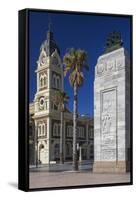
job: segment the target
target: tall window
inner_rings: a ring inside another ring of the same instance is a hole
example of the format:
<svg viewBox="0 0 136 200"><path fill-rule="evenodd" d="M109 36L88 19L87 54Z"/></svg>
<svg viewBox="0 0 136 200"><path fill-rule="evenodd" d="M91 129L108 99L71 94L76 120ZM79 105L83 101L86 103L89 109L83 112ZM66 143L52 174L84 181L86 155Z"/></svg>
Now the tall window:
<svg viewBox="0 0 136 200"><path fill-rule="evenodd" d="M84 127L81 127L81 137L84 138Z"/></svg>
<svg viewBox="0 0 136 200"><path fill-rule="evenodd" d="M53 135L56 136L57 136L57 125L58 124L54 123L53 130Z"/></svg>
<svg viewBox="0 0 136 200"><path fill-rule="evenodd" d="M73 135L73 128L74 127L70 126L70 137L74 136Z"/></svg>
<svg viewBox="0 0 136 200"><path fill-rule="evenodd" d="M60 124L58 124L58 136L60 136Z"/></svg>
<svg viewBox="0 0 136 200"><path fill-rule="evenodd" d="M79 138L84 138L85 134L84 136L84 127L78 127L77 129L77 133Z"/></svg>
<svg viewBox="0 0 136 200"><path fill-rule="evenodd" d="M38 126L38 136L46 136L47 134L47 124L44 123L46 122L41 122Z"/></svg>
<svg viewBox="0 0 136 200"><path fill-rule="evenodd" d="M94 133L92 125L90 128L89 126L89 138L93 138Z"/></svg>
<svg viewBox="0 0 136 200"><path fill-rule="evenodd" d="M94 146L92 144L90 147L90 158L93 159L94 157Z"/></svg>
<svg viewBox="0 0 136 200"><path fill-rule="evenodd" d="M51 101L51 109L55 110L59 110L58 109L57 105L52 102L54 101Z"/></svg>
<svg viewBox="0 0 136 200"><path fill-rule="evenodd" d="M41 134L41 125L39 125L38 128L38 136L42 135Z"/></svg>
<svg viewBox="0 0 136 200"><path fill-rule="evenodd" d="M77 136L80 137L80 129L81 128L77 127Z"/></svg>
<svg viewBox="0 0 136 200"><path fill-rule="evenodd" d="M60 76L55 74L53 74L52 79L52 87L58 89L60 89L60 84L61 84L60 80Z"/></svg>
<svg viewBox="0 0 136 200"><path fill-rule="evenodd" d="M43 74L41 74L40 77L40 87L43 88L41 87L46 87L47 85L47 74L45 73Z"/></svg>
<svg viewBox="0 0 136 200"><path fill-rule="evenodd" d="M67 137L72 137L73 133L73 127L71 126L67 126Z"/></svg>
<svg viewBox="0 0 136 200"><path fill-rule="evenodd" d="M44 124L42 124L42 134L43 136L45 132L44 129Z"/></svg>
<svg viewBox="0 0 136 200"><path fill-rule="evenodd" d="M56 75L54 73L53 78L53 87L56 88Z"/></svg>
<svg viewBox="0 0 136 200"><path fill-rule="evenodd" d="M45 124L45 136L47 136L47 124Z"/></svg>
<svg viewBox="0 0 136 200"><path fill-rule="evenodd" d="M58 110L58 108L56 104L53 104L54 108L54 110Z"/></svg>
<svg viewBox="0 0 136 200"><path fill-rule="evenodd" d="M47 74L44 74L44 86L47 86Z"/></svg>
<svg viewBox="0 0 136 200"><path fill-rule="evenodd" d="M60 136L60 124L56 123L54 123L53 128L53 136Z"/></svg>
<svg viewBox="0 0 136 200"><path fill-rule="evenodd" d="M40 79L40 87L43 87L43 76L41 74Z"/></svg>
<svg viewBox="0 0 136 200"><path fill-rule="evenodd" d="M57 77L57 84L56 85L59 90L60 88L60 79L61 78Z"/></svg>
<svg viewBox="0 0 136 200"><path fill-rule="evenodd" d="M60 152L59 148L60 148L59 144L55 144L54 148L54 152L55 158L58 158L59 156L59 152Z"/></svg>
<svg viewBox="0 0 136 200"><path fill-rule="evenodd" d="M71 149L72 151L71 145L72 144L68 143L66 145L66 155L69 156L71 155Z"/></svg>

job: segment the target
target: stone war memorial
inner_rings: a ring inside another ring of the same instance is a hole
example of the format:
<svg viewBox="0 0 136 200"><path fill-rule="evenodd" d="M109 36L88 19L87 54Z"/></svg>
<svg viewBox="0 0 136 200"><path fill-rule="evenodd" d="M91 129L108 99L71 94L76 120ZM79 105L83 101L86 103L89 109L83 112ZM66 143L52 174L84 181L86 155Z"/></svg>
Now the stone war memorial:
<svg viewBox="0 0 136 200"><path fill-rule="evenodd" d="M93 172L96 173L100 172L101 173L122 172L120 173L129 171L130 165L130 60L128 55L126 51L123 46L120 33L114 32L110 33L107 39L105 51L98 59L95 68L94 94L94 159Z"/></svg>

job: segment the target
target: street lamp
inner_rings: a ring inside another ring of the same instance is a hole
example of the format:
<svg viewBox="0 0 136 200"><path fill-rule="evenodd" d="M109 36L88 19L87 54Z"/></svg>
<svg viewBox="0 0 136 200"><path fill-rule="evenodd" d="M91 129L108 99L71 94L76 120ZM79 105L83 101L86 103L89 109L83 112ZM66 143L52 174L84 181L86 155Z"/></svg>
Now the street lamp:
<svg viewBox="0 0 136 200"><path fill-rule="evenodd" d="M77 151L79 151L79 143L77 143Z"/></svg>
<svg viewBox="0 0 136 200"><path fill-rule="evenodd" d="M80 147L78 142L77 145L77 169L79 169L79 165L78 167L79 163L79 153Z"/></svg>
<svg viewBox="0 0 136 200"><path fill-rule="evenodd" d="M78 142L77 145L77 149L78 157L78 161L80 161L81 163L82 159L82 150L80 145L79 144Z"/></svg>

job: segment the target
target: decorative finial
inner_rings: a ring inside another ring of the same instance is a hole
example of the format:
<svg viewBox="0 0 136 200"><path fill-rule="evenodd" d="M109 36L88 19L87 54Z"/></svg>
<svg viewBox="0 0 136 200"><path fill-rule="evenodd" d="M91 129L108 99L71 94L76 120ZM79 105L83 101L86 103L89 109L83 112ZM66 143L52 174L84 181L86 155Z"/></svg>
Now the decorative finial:
<svg viewBox="0 0 136 200"><path fill-rule="evenodd" d="M49 12L48 15L48 25L47 38L48 42L49 41L53 39L53 33L51 29L51 23L52 25L51 20L51 18Z"/></svg>
<svg viewBox="0 0 136 200"><path fill-rule="evenodd" d="M48 31L51 32L52 25L51 18L50 14L48 12Z"/></svg>
<svg viewBox="0 0 136 200"><path fill-rule="evenodd" d="M114 31L110 33L109 34L106 41L105 53L108 53L117 49L121 48L123 44L121 37L121 33L116 31Z"/></svg>

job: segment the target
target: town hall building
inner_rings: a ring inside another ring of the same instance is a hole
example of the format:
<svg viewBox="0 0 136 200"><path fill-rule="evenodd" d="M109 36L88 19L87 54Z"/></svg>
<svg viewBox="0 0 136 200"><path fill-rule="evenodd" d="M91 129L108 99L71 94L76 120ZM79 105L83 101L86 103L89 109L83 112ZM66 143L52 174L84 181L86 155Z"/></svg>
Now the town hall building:
<svg viewBox="0 0 136 200"><path fill-rule="evenodd" d="M64 89L63 71L62 62L59 49L54 39L53 32L50 30L48 30L46 40L42 44L40 48L40 53L39 58L37 62L37 67L35 72L37 79L37 88L33 102L29 104L29 155L30 165L36 164L48 164L54 162L58 162L60 155L60 111L54 102L54 97L57 91ZM78 131L77 140L77 145L80 149L80 160L93 160L93 148L94 150L93 141L94 134L93 127L93 119L85 115L78 114L78 122L77 133ZM64 151L63 149L64 157L64 161L72 161L73 131L73 114L66 107L64 114L64 133L63 131L64 139Z"/></svg>

